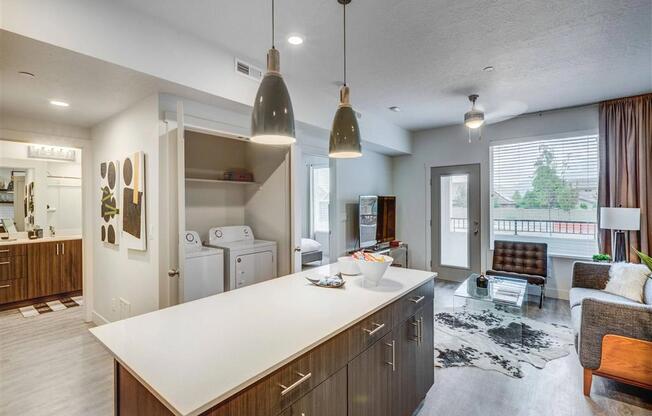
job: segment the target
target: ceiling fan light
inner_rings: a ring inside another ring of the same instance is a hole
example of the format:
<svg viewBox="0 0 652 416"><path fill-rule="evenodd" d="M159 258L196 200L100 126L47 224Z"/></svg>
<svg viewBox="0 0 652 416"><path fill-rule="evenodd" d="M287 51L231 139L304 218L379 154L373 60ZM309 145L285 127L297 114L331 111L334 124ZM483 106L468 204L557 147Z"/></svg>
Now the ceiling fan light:
<svg viewBox="0 0 652 416"><path fill-rule="evenodd" d="M464 123L467 127L472 129L476 129L480 127L484 124L484 112L476 110L472 110L465 113L464 119Z"/></svg>

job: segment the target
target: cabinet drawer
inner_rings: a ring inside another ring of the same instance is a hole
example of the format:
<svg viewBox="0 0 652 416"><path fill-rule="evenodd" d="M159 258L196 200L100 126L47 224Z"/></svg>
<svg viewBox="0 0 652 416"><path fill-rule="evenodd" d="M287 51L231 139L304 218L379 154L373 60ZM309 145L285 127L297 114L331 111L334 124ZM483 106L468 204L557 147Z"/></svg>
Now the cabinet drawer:
<svg viewBox="0 0 652 416"><path fill-rule="evenodd" d="M19 256L23 256L27 254L27 249L25 244L20 244L18 245L0 245L0 259L8 257Z"/></svg>
<svg viewBox="0 0 652 416"><path fill-rule="evenodd" d="M323 382L292 405L289 416L342 416L347 414L347 368L344 368Z"/></svg>
<svg viewBox="0 0 652 416"><path fill-rule="evenodd" d="M0 258L0 282L6 281L6 280L23 279L26 277L27 271L27 256L17 256L15 257L8 257Z"/></svg>
<svg viewBox="0 0 652 416"><path fill-rule="evenodd" d="M0 281L0 304L14 302L23 300L27 298L27 279L16 279L14 280L8 280Z"/></svg>
<svg viewBox="0 0 652 416"><path fill-rule="evenodd" d="M348 361L347 356L347 350L348 346L346 332L337 336L299 358L230 399L205 413L205 415L216 416L275 416L287 409L296 401L339 370L345 367Z"/></svg>
<svg viewBox="0 0 652 416"><path fill-rule="evenodd" d="M393 309L391 305L386 307L366 318L346 331L349 345L349 360L353 358L368 348L385 335L391 331L393 322L392 315Z"/></svg>
<svg viewBox="0 0 652 416"><path fill-rule="evenodd" d="M428 303L432 303L434 296L434 281L430 279L430 281L415 289L397 301L394 305L394 326L397 326L412 316L423 306Z"/></svg>

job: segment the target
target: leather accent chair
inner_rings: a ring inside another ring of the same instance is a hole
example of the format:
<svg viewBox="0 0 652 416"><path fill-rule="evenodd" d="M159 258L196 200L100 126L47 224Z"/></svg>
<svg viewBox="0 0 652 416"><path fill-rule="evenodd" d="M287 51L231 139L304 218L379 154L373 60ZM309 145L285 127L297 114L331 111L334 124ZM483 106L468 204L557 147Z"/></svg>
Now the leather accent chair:
<svg viewBox="0 0 652 416"><path fill-rule="evenodd" d="M510 277L526 280L530 284L541 286L539 308L541 308L545 294L545 286L547 278L547 243L535 243L495 240L492 269L487 270L486 274Z"/></svg>

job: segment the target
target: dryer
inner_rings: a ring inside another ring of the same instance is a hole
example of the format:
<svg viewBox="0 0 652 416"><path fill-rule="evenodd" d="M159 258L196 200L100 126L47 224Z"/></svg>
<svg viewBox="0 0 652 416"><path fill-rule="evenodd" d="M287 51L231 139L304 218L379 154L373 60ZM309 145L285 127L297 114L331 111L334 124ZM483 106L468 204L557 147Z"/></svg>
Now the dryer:
<svg viewBox="0 0 652 416"><path fill-rule="evenodd" d="M273 241L261 240L256 240L250 226L237 226L214 227L209 230L209 237L208 246L224 250L224 271L226 290L232 290L271 279L277 277L277 243Z"/></svg>

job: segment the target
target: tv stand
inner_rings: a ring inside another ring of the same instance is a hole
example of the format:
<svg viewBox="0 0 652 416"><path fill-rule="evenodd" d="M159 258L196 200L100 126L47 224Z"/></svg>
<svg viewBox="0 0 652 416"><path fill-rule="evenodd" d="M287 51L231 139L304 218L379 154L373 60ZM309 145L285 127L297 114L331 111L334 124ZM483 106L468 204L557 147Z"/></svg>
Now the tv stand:
<svg viewBox="0 0 652 416"><path fill-rule="evenodd" d="M360 248L350 251L349 254L353 254L354 252L361 251L382 255L386 255L392 257L394 261L391 266L398 267L409 268L409 255L408 244L401 241L397 247L391 247L389 243L383 243L373 246L364 248Z"/></svg>

